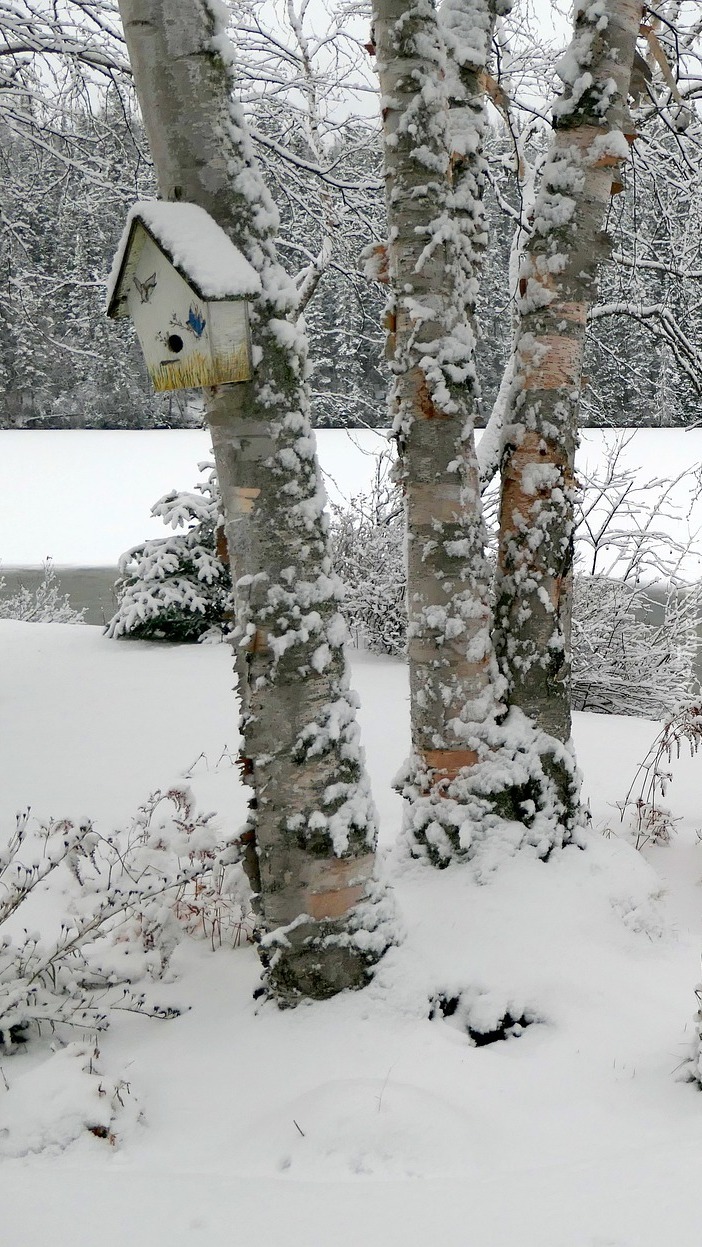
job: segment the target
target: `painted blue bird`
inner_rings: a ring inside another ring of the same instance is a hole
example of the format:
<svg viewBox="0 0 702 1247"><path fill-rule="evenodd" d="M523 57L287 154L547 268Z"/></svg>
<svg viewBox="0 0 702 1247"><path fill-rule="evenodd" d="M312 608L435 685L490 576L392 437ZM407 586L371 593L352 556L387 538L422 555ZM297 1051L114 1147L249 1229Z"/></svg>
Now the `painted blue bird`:
<svg viewBox="0 0 702 1247"><path fill-rule="evenodd" d="M197 309L191 305L186 323L186 326L194 333L197 338L201 337L207 322Z"/></svg>

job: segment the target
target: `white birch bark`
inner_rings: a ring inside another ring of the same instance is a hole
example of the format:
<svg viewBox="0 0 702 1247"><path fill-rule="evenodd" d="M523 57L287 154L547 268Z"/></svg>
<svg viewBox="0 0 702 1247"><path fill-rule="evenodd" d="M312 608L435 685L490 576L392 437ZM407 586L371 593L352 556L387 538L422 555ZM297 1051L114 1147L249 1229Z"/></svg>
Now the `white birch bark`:
<svg viewBox="0 0 702 1247"><path fill-rule="evenodd" d="M247 834L249 874L259 895L260 945L268 985L281 1003L293 1003L302 996L321 998L348 987L361 987L388 942L388 907L373 879L376 818L358 739L355 694L350 693L343 647L346 631L339 609L340 587L330 564L325 500L309 418L304 339L294 322L298 293L278 263L274 243L278 217L255 164L241 111L233 102L233 55L225 30L227 11L217 0L119 0L132 68L163 198L197 203L207 210L244 253L262 277L263 293L251 311L254 377L250 383L219 387L207 393L207 413L223 502L237 618L236 662L242 707L242 770L253 791Z"/></svg>
<svg viewBox="0 0 702 1247"><path fill-rule="evenodd" d="M484 200L486 181L486 164L483 152L484 133L487 123L484 101L485 82L497 12L506 13L511 7L511 0L444 0L439 11L440 29L447 52L447 86L450 114L452 195L452 211L464 239L466 313L472 325L474 320L480 267L488 245L488 228Z"/></svg>
<svg viewBox="0 0 702 1247"><path fill-rule="evenodd" d="M483 494L499 470L502 453L503 427L511 400L514 382L516 347L520 326L520 320L517 305L520 272L525 250L530 234L529 222L533 220L535 208L537 175L543 163L541 157L535 162L527 158L523 141L513 121L512 129L517 165L516 175L518 180L520 207L519 221L514 232L510 248L508 275L510 304L512 308L511 318L511 344L497 393L477 450L482 490Z"/></svg>
<svg viewBox="0 0 702 1247"><path fill-rule="evenodd" d="M452 184L453 148L446 81L447 64L433 0L375 0L374 26L384 131L384 156L389 224L388 271L391 294L389 343L394 380L391 398L408 526L408 651L410 675L412 747L402 789L409 802L406 830L413 848L439 865L470 849L476 813L476 783L494 736L499 678L491 642L490 575L487 562L473 426L477 407L473 328L469 319L475 296L476 237L482 230L482 209L475 199L479 188L480 110L465 101L459 84L454 85L461 98L460 126L460 197L457 203ZM489 22L489 5L455 0L453 12L483 10Z"/></svg>
<svg viewBox="0 0 702 1247"><path fill-rule="evenodd" d="M566 89L554 109L554 134L535 208L532 235L527 246L519 280L519 324L514 361L514 381L503 434L501 513L496 600L496 642L501 668L509 684L508 702L542 731L540 751L544 768L553 781L555 807L565 831L577 817L577 782L570 752L570 629L575 482L574 467L586 318L595 295L598 267L609 255L610 241L602 229L616 171L628 155L631 130L626 101L641 12L640 0L600 0L576 11L575 36L559 68Z"/></svg>

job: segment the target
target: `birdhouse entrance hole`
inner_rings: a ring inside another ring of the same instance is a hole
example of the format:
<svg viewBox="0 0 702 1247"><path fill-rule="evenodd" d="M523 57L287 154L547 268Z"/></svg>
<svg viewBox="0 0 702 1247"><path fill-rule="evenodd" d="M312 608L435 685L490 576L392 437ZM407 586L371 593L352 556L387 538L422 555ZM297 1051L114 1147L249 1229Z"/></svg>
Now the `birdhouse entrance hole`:
<svg viewBox="0 0 702 1247"><path fill-rule="evenodd" d="M177 334L170 334L167 339L167 345L169 350L176 354L182 351L184 344L183 339Z"/></svg>

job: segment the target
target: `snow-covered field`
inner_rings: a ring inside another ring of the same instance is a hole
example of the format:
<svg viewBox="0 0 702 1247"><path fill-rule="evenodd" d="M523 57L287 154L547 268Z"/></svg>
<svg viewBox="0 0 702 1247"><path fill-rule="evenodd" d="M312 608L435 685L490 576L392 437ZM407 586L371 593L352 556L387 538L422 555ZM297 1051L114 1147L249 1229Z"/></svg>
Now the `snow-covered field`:
<svg viewBox="0 0 702 1247"><path fill-rule="evenodd" d="M594 818L587 852L569 849L546 863L508 855L479 881L465 864L440 873L402 859L394 848L402 810L390 782L407 748L407 685L403 663L355 653L354 672L363 707L361 720L382 827L382 870L392 884L406 934L365 991L284 1013L252 999L259 972L255 952L186 940L175 953L176 981L162 992L190 1010L168 1023L124 1014L100 1041L104 1084L124 1078L144 1117L125 1112L116 1145L82 1131L70 1145L35 1152L42 1138L66 1139L84 1086L70 1080L70 1056L9 1055L0 1061L0 1205L3 1242L23 1247L194 1247L508 1247L698 1247L700 1237L699 1165L702 1159L702 1095L675 1076L690 1044L702 935L700 761L674 761L669 801L680 821L671 845L637 854L622 835L616 808L656 730L649 722L578 715L576 738ZM106 640L97 628L3 622L0 626L3 757L2 825L29 803L37 816L91 816L103 831L123 823L153 788L187 780L203 807L216 810L225 834L239 826L245 803L234 765L236 709L227 647L168 647ZM431 997L460 993L483 1024L508 1011L537 1019L520 1037L476 1048L451 1019L429 1018Z"/></svg>
<svg viewBox="0 0 702 1247"><path fill-rule="evenodd" d="M122 551L146 539L165 535L162 522L149 516L152 504L170 489L191 490L198 479L197 463L212 459L211 441L206 431L10 431L0 431L0 563L7 567L41 565L49 556L57 566L115 566ZM329 430L318 434L320 461L329 498L339 502L370 488L379 454L387 445L387 436L372 430Z"/></svg>
<svg viewBox="0 0 702 1247"><path fill-rule="evenodd" d="M38 566L49 556L57 566L113 567L123 551L145 539L164 536L162 521L149 517L152 504L170 489L191 490L197 478L197 463L211 458L210 440L205 431L0 431L0 564L6 567ZM317 433L320 462L330 499L339 503L371 487L378 454L388 445L384 433L371 430L328 430ZM621 460L629 468L639 469L639 485L653 478L671 479L700 467L702 456L702 430L636 430ZM673 491L665 510L678 512L673 520L658 515L656 529L670 532L684 545L702 529L702 501L694 498L695 486L691 475ZM613 430L586 430L576 464L581 473L602 465L619 434ZM686 558L686 579L699 577L700 558Z"/></svg>

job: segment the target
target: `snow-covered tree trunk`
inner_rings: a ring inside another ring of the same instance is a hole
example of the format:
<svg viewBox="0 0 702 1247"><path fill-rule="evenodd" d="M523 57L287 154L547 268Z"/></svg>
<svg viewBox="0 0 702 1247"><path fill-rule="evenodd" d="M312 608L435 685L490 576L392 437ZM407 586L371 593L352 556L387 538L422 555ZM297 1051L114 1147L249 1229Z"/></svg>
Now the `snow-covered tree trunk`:
<svg viewBox="0 0 702 1247"><path fill-rule="evenodd" d="M274 242L278 216L254 161L242 113L233 102L233 51L226 34L228 11L220 0L119 0L130 58L163 198L196 203L207 210L245 254L261 276L263 292L251 311L254 377L250 383L217 387L207 393L207 414L222 495L235 596L237 664L242 710L242 770L253 790L249 823L248 869L259 895L262 955L269 985L281 1003L292 1003L301 996L323 998L344 988L361 986L387 943L387 906L372 879L376 833L375 815L358 740L355 694L350 693L343 647L347 629L339 610L340 585L331 568L325 500L309 418L304 339L294 321L298 293L277 260Z"/></svg>
<svg viewBox="0 0 702 1247"><path fill-rule="evenodd" d="M466 267L466 312L472 323L478 289L478 269L488 246L488 231L484 200L486 181L486 163L483 153L483 137L487 122L484 101L485 82L497 11L504 15L512 7L512 0L443 0L440 11L440 27L447 53L447 85L450 111L452 198L453 214L464 238Z"/></svg>
<svg viewBox="0 0 702 1247"><path fill-rule="evenodd" d="M465 311L473 302L475 227L482 219L475 202L475 169L467 170L480 147L480 122L473 109L463 108L460 129L462 177L460 211L456 211L452 183L452 140L446 80L446 57L433 0L375 0L374 26L384 131L384 156L389 224L388 274L391 293L389 342L394 376L391 406L398 445L408 527L408 645L411 697L412 752L404 779L409 836L435 860L445 863L456 850L467 851L471 836L465 803L475 767L487 751L486 739L495 720L497 671L490 634L489 573L484 551L485 540L473 428L477 404L473 330ZM466 3L453 9L483 7Z"/></svg>
<svg viewBox="0 0 702 1247"><path fill-rule="evenodd" d="M570 739L570 624L572 589L573 508L576 492L574 465L586 318L595 294L598 267L609 254L609 238L602 228L612 192L613 176L628 156L631 129L626 102L641 13L640 0L596 0L585 7L576 6L575 36L558 69L566 88L554 108L554 135L535 206L534 221L519 280L519 327L514 364L514 382L503 434L502 483L497 589L496 647L509 688L508 699L554 741L551 758L542 752L543 765L555 782L566 826L577 808L577 788L563 747Z"/></svg>

